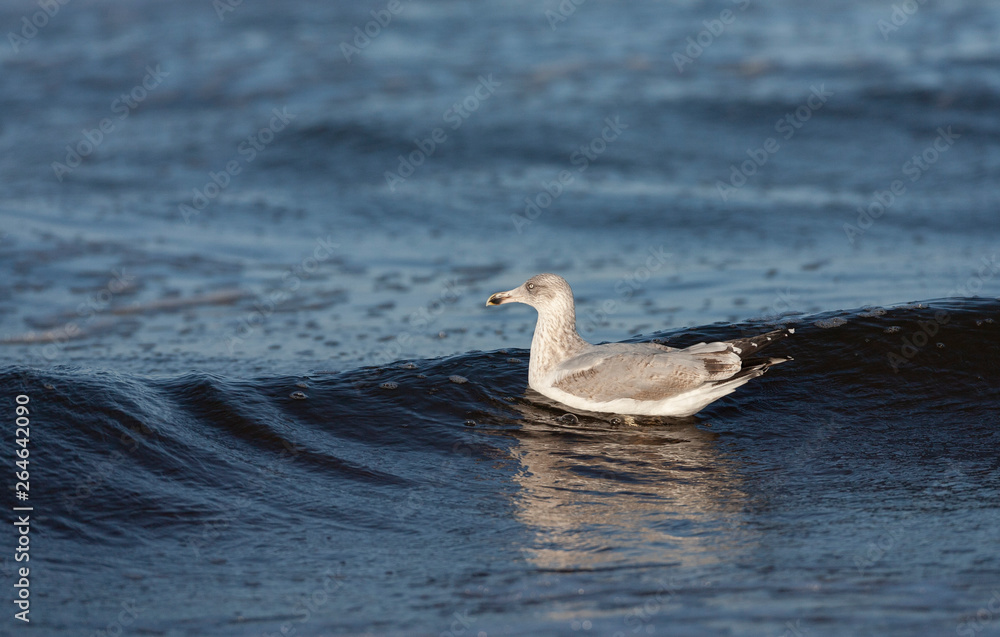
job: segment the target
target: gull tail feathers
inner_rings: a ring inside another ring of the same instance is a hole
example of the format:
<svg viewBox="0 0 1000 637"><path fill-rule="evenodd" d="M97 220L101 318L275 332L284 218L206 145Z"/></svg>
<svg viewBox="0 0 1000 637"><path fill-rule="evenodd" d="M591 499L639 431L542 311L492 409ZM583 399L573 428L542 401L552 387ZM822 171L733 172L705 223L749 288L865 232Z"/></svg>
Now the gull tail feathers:
<svg viewBox="0 0 1000 637"><path fill-rule="evenodd" d="M768 346L782 339L786 338L794 333L794 328L783 328L763 334L747 338L733 340L727 342L738 355L745 361L751 356ZM789 359L768 359L776 361L770 364L775 364Z"/></svg>

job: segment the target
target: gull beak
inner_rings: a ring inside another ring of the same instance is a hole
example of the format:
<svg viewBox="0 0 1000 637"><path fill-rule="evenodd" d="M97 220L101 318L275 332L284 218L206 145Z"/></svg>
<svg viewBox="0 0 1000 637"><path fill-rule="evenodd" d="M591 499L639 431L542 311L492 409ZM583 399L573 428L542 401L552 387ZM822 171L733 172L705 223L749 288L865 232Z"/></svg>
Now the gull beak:
<svg viewBox="0 0 1000 637"><path fill-rule="evenodd" d="M499 292L491 295L487 301L486 305L489 306L494 305L498 305L502 304L506 302L512 302L512 290L507 292Z"/></svg>

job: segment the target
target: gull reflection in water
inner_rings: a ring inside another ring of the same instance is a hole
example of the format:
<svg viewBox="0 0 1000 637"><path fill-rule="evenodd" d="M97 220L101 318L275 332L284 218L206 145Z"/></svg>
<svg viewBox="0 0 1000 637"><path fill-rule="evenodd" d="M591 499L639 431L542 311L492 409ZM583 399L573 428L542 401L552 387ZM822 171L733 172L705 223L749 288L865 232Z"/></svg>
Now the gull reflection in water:
<svg viewBox="0 0 1000 637"><path fill-rule="evenodd" d="M521 488L517 500L517 517L535 532L535 543L526 549L532 562L539 568L558 570L611 568L633 565L666 565L702 567L734 557L731 551L746 547L745 532L738 527L747 503L734 461L719 451L719 435L704 429L705 422L695 417L672 419L572 412L529 389L524 398L511 405L522 415L521 428L514 434L520 443L511 450L523 468L514 478Z"/></svg>

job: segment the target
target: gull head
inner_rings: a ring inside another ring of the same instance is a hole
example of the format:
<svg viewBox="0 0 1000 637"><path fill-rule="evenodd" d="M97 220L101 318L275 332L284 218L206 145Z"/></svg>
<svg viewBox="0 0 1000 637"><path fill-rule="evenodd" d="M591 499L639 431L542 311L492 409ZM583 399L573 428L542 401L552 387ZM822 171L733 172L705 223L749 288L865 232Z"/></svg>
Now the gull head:
<svg viewBox="0 0 1000 637"><path fill-rule="evenodd" d="M496 293L490 296L487 302L487 306L516 302L527 304L539 310L553 306L568 305L571 309L573 305L573 295L569 284L560 276L548 273L544 273L534 276L520 286L509 291Z"/></svg>

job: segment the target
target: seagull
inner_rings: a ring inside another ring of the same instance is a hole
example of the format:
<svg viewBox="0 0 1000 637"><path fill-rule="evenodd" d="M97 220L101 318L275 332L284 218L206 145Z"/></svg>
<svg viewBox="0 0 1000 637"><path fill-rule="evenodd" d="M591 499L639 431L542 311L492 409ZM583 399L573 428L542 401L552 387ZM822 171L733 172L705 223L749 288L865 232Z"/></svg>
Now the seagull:
<svg viewBox="0 0 1000 637"><path fill-rule="evenodd" d="M535 391L572 409L626 415L683 417L692 415L788 358L746 359L768 345L795 332L792 328L781 329L754 337L722 342L701 343L682 349L651 343L613 343L592 345L577 333L573 292L566 280L556 274L544 273L533 277L517 288L489 296L487 306L518 302L537 309L538 317L531 344L528 383Z"/></svg>

